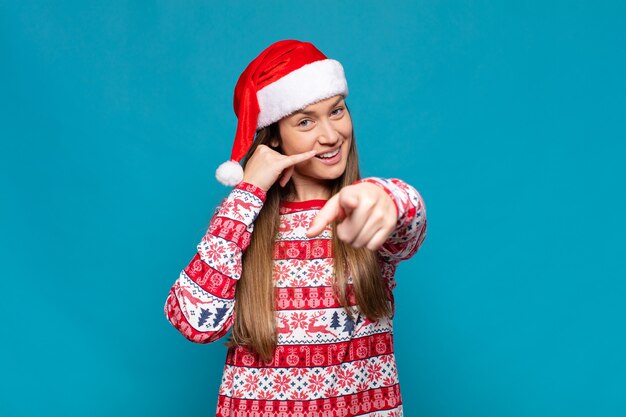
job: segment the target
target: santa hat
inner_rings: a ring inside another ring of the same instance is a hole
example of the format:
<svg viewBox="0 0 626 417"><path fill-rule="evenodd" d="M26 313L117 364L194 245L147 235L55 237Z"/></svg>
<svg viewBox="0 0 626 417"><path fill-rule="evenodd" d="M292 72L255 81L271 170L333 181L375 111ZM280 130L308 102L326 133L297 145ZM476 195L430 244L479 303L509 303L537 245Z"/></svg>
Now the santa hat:
<svg viewBox="0 0 626 417"><path fill-rule="evenodd" d="M269 46L249 64L240 76L235 88L234 99L234 110L238 119L238 123L230 160L223 163L216 169L216 177L219 182L228 186L235 186L243 180L243 170L239 162L246 154L252 145L256 131L273 123L309 105L330 97L341 94L345 97L348 93L347 83L342 65L338 61L328 58L311 43L294 40L281 40Z"/></svg>

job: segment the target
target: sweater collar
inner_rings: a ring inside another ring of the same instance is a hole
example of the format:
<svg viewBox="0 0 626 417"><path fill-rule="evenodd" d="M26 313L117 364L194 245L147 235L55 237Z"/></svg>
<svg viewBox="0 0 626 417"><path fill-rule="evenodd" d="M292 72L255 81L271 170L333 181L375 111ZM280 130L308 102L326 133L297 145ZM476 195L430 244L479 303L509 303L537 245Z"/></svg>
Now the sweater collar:
<svg viewBox="0 0 626 417"><path fill-rule="evenodd" d="M328 200L324 199L313 199L309 200L294 202L282 200L280 203L281 213L288 213L309 210L317 209L318 210L322 208Z"/></svg>

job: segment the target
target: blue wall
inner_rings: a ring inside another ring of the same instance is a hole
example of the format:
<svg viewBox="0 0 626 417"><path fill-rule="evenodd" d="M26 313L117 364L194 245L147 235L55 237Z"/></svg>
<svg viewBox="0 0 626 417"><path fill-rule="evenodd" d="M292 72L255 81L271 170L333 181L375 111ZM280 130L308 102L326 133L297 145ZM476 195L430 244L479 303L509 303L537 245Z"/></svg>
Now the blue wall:
<svg viewBox="0 0 626 417"><path fill-rule="evenodd" d="M222 343L195 346L176 332L162 314L168 289L192 256L217 202L229 191L214 180L214 168L229 156L236 123L231 101L236 80L249 61L272 42L288 38L310 41L344 65L350 88L349 100L364 175L402 178L416 187L425 198L429 222L428 238L416 256L398 267L396 342L400 381L407 416L444 416L626 416L624 211L626 84L626 5L623 1L441 2L263 2L35 2L20 0L0 3L0 149L3 277L0 416L213 416L226 350Z"/></svg>

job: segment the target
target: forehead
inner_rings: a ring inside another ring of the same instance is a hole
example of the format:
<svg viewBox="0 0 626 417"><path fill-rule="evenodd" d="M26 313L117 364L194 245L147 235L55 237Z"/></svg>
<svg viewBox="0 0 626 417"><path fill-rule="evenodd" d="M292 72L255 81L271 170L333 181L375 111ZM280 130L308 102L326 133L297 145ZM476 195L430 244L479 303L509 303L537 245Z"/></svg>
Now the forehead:
<svg viewBox="0 0 626 417"><path fill-rule="evenodd" d="M345 99L342 95L337 95L331 97L309 105L302 109L298 110L289 116L294 117L303 114L309 114L322 113L340 103Z"/></svg>

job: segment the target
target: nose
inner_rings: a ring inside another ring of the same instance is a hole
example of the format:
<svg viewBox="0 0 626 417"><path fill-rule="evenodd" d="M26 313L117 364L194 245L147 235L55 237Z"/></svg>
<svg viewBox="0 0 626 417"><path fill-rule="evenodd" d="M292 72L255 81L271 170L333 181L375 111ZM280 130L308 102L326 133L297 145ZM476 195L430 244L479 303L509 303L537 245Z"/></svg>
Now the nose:
<svg viewBox="0 0 626 417"><path fill-rule="evenodd" d="M323 144L333 145L340 140L340 136L338 132L332 122L333 121L326 120L323 124L318 141Z"/></svg>

